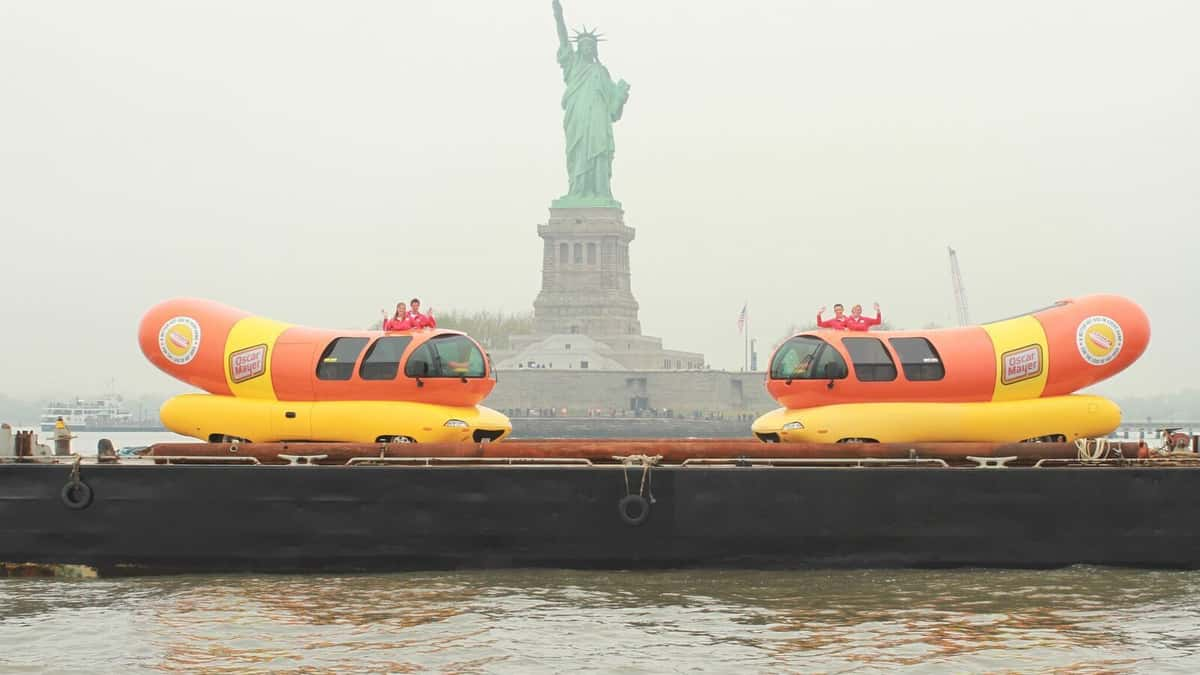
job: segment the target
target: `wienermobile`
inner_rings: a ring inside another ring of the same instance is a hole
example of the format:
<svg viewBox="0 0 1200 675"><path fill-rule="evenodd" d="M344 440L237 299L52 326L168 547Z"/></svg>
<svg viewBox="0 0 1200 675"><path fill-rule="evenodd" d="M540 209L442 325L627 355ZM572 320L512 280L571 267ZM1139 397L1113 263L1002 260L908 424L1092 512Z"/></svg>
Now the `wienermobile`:
<svg viewBox="0 0 1200 675"><path fill-rule="evenodd" d="M783 407L759 417L751 427L758 439L770 442L872 442L889 443L959 441L984 442L1064 441L1107 436L1119 426L1122 412L1114 402L1098 396L1072 393L1120 373L1144 353L1150 338L1149 320L1138 304L1115 295L1088 295L1009 319L976 326L922 331L884 331L856 332L821 330L798 333L781 344L771 356L767 390Z"/></svg>
<svg viewBox="0 0 1200 675"><path fill-rule="evenodd" d="M165 301L147 311L139 325L139 343L144 356L166 373L208 393L179 395L167 401L159 411L163 424L174 432L212 442L239 440L262 442L296 441L401 442L497 441L511 432L511 421L497 411L478 405L495 387L495 374L486 354L474 340L459 331L424 329L396 332L323 330L281 323L205 299L182 298Z"/></svg>

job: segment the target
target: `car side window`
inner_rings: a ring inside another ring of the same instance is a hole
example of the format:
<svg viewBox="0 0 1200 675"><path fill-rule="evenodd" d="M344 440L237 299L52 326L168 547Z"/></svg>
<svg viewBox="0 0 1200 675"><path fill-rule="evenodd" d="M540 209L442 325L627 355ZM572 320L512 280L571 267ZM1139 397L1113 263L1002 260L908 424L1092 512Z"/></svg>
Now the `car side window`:
<svg viewBox="0 0 1200 675"><path fill-rule="evenodd" d="M317 366L316 375L319 380L347 380L351 379L358 356L368 342L368 338L352 337L335 338L326 348L322 354Z"/></svg>
<svg viewBox="0 0 1200 675"><path fill-rule="evenodd" d="M367 351L359 370L360 378L364 380L392 380L397 376L402 355L412 340L412 336L398 336L394 337L383 337L376 340Z"/></svg>
<svg viewBox="0 0 1200 675"><path fill-rule="evenodd" d="M409 357L405 365L404 371L406 376L418 378L433 377L437 377L436 355L428 341L415 350Z"/></svg>
<svg viewBox="0 0 1200 675"><path fill-rule="evenodd" d="M841 354L831 345L825 345L822 350L818 353L814 364L812 378L829 380L846 378L848 370Z"/></svg>
<svg viewBox="0 0 1200 675"><path fill-rule="evenodd" d="M897 376L897 368L880 339L873 338L844 338L843 343L850 355L857 379L864 382L889 381L895 380Z"/></svg>
<svg viewBox="0 0 1200 675"><path fill-rule="evenodd" d="M945 375L944 364L935 348L928 339L917 337L910 338L892 338L888 340L899 357L905 377L911 381L933 381L942 380Z"/></svg>

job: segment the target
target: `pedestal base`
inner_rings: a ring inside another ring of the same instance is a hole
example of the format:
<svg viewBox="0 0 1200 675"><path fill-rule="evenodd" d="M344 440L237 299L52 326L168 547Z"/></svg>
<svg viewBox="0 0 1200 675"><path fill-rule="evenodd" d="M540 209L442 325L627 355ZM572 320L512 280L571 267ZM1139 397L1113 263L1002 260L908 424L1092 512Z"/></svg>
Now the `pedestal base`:
<svg viewBox="0 0 1200 675"><path fill-rule="evenodd" d="M640 335L641 328L637 318L638 305L631 292L628 248L635 235L634 229L625 225L621 208L600 206L578 206L569 208L551 208L548 223L538 226L538 234L545 241L544 250L542 288L534 305L535 332L539 334Z"/></svg>
<svg viewBox="0 0 1200 675"><path fill-rule="evenodd" d="M558 209L599 208L614 208L619 209L623 208L622 203L612 198L598 197L578 197L564 196L552 201L551 208Z"/></svg>

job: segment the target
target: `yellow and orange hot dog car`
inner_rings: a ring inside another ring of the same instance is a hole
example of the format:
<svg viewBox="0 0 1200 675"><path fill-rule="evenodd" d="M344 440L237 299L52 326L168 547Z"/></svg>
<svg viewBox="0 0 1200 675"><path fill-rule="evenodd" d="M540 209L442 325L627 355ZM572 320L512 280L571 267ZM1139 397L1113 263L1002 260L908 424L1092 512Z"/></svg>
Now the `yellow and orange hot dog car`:
<svg viewBox="0 0 1200 675"><path fill-rule="evenodd" d="M1056 437L1068 440L1109 435L1120 423L1120 408L1104 398L1070 394L1122 371L1145 352L1150 336L1149 322L1143 310L1128 299L1111 295L1094 295L1066 301L1022 316L983 325L941 330L858 332L821 330L798 334L785 341L772 356L767 383L768 392L784 406L757 419L753 426L754 434L766 441L838 442L855 440L888 442L984 441L1007 442Z"/></svg>
<svg viewBox="0 0 1200 675"><path fill-rule="evenodd" d="M498 440L512 431L506 416L478 404L492 391L496 381L488 358L474 340L458 331L426 329L399 332L322 330L291 325L256 316L212 301L186 298L163 302L147 311L139 327L139 345L149 361L168 374L209 393L180 395L166 402L159 413L165 426L177 433L212 441L231 437L261 442L311 440L357 442L396 440L427 442Z"/></svg>

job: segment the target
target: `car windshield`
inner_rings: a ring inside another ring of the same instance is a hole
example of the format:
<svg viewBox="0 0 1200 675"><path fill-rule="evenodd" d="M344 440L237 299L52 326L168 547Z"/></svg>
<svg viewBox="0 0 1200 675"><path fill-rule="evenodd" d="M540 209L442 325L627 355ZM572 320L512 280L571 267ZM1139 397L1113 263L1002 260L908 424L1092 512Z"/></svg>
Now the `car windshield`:
<svg viewBox="0 0 1200 675"><path fill-rule="evenodd" d="M815 336L802 335L791 338L780 347L771 364L770 375L772 379L826 379L825 364L833 364L833 378L845 377L845 361L837 351Z"/></svg>
<svg viewBox="0 0 1200 675"><path fill-rule="evenodd" d="M486 368L484 355L471 339L461 335L441 335L433 338L414 351L405 365L405 374L410 377L435 378L439 377L478 378L486 377Z"/></svg>

